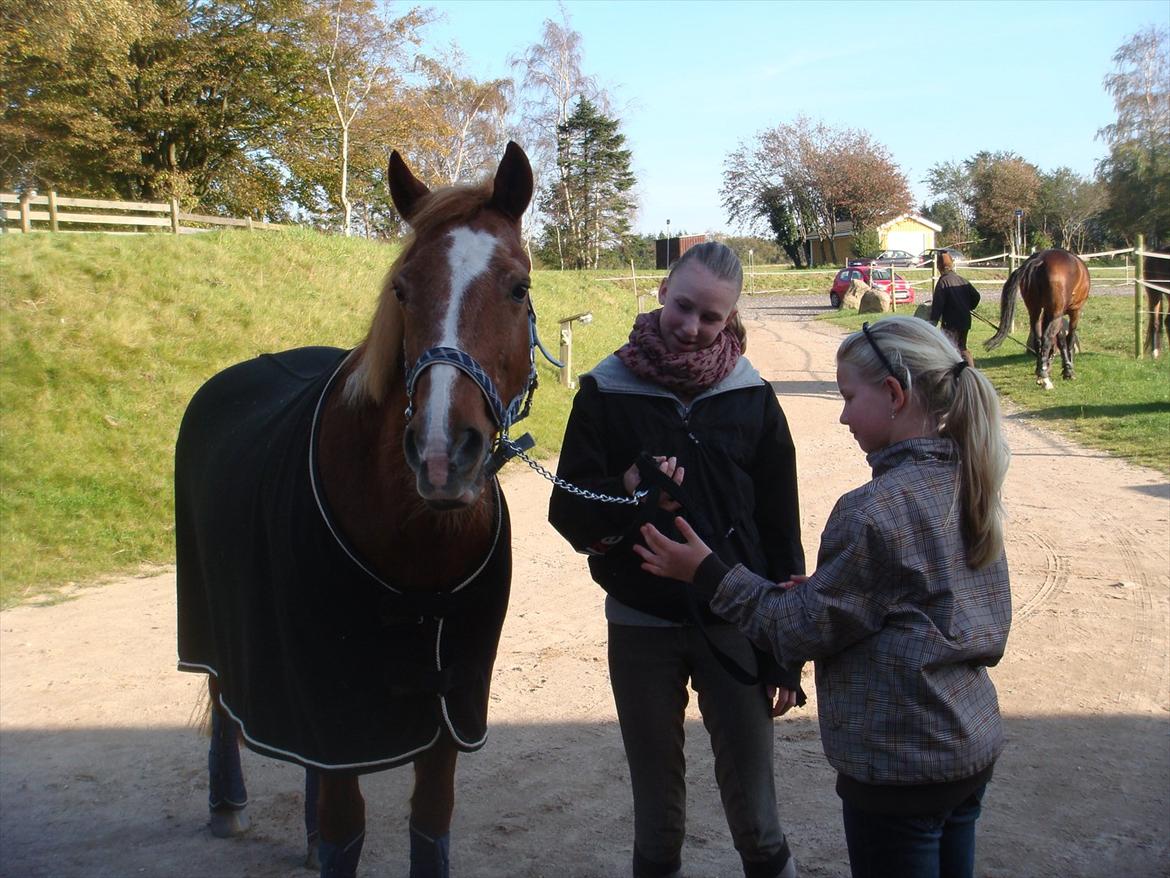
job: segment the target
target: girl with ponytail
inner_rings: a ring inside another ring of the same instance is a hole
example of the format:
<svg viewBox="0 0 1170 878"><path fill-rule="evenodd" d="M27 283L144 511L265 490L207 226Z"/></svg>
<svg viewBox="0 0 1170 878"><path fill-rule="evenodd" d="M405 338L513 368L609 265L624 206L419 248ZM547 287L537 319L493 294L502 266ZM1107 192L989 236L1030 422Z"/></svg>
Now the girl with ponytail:
<svg viewBox="0 0 1170 878"><path fill-rule="evenodd" d="M938 328L916 318L890 317L845 338L837 353L837 380L844 402L840 421L850 429L872 468L873 480L839 498L825 527L815 573L776 583L720 560L681 518L674 521L685 542L674 542L649 525L642 532L648 547L636 549L647 572L689 583L699 599L781 662L815 660L822 745L837 775L853 878L884 876L968 878L974 874L975 822L1004 739L996 692L986 670L1002 657L1010 625L1011 601L1003 541L1001 490L1009 459L995 391L985 376L965 362Z"/></svg>

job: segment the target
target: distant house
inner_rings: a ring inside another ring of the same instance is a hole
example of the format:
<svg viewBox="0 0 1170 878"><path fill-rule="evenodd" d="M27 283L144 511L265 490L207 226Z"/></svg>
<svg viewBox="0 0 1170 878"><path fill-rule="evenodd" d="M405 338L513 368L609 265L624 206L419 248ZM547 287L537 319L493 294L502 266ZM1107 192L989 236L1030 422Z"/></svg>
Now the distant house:
<svg viewBox="0 0 1170 878"><path fill-rule="evenodd" d="M881 250L894 249L903 250L916 255L936 246L935 235L943 229L939 225L919 215L910 213L900 215L877 228ZM834 240L838 263L851 256L866 255L873 256L878 254L859 254L854 251L853 222L843 221L837 224ZM810 265L835 265L828 240L818 235L811 235L804 241Z"/></svg>

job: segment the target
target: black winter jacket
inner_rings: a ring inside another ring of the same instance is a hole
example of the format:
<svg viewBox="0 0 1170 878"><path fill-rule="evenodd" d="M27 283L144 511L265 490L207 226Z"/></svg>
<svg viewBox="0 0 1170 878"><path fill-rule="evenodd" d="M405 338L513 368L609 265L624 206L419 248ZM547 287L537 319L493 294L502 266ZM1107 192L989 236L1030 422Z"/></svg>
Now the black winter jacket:
<svg viewBox="0 0 1170 878"><path fill-rule="evenodd" d="M774 392L744 357L727 378L686 405L665 388L637 377L612 355L583 377L566 429L558 470L561 479L595 492L625 496L622 475L641 454L676 456L685 470L683 486L691 504L681 513L726 564L740 563L775 582L806 571L801 542L794 447L788 425ZM671 515L646 502L638 506L608 504L581 498L554 487L549 508L549 521L578 551L589 555L590 574L609 594L627 606L671 621L689 622L694 611L684 586L643 572L631 547L641 524L652 519L660 529L678 539ZM704 603L700 602L704 621L718 621Z"/></svg>
<svg viewBox="0 0 1170 878"><path fill-rule="evenodd" d="M934 288L929 321L936 326L941 321L942 328L948 330L969 330L972 322L971 312L979 304L981 297L977 289L964 278L953 271L946 271L938 279Z"/></svg>

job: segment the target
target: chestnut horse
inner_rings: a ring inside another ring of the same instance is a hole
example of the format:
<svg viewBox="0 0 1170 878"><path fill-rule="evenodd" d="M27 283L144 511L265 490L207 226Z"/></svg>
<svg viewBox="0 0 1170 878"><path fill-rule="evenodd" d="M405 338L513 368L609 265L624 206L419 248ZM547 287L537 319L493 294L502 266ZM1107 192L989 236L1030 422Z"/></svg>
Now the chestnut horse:
<svg viewBox="0 0 1170 878"><path fill-rule="evenodd" d="M1143 280L1156 284L1145 288L1148 317L1145 347L1156 360L1160 355L1163 335L1170 345L1170 248L1163 248L1150 252L1164 255L1160 257L1149 255L1143 256L1144 266Z"/></svg>
<svg viewBox="0 0 1170 878"><path fill-rule="evenodd" d="M1009 333L1014 315L1016 291L1019 290L1029 313L1029 349L1037 356L1036 383L1052 390L1049 369L1055 348L1059 348L1062 360L1062 374L1065 379L1074 379L1073 354L1078 347L1077 328L1081 311L1089 294L1090 278L1084 262L1077 255L1062 249L1054 248L1037 252L1026 259L1007 279L1002 289L1000 322L997 332L985 342L985 349L992 350L999 346ZM1063 327L1067 315L1067 332Z"/></svg>
<svg viewBox="0 0 1170 878"><path fill-rule="evenodd" d="M208 673L212 700L212 740L209 754L211 829L218 836L234 835L247 827L238 745L306 767L307 864L329 878L355 875L366 827L359 775L413 762L415 778L410 815L410 876L447 876L456 756L484 744L490 678L508 598L511 569L509 518L495 472L508 455L502 448L509 426L526 413L535 385L535 317L529 298L530 264L521 241L521 219L533 192L533 173L522 149L510 142L492 181L429 191L393 152L388 177L393 203L414 232L387 275L368 334L356 349L305 348L257 358L220 372L198 391L184 415L176 448L176 521L180 670Z"/></svg>

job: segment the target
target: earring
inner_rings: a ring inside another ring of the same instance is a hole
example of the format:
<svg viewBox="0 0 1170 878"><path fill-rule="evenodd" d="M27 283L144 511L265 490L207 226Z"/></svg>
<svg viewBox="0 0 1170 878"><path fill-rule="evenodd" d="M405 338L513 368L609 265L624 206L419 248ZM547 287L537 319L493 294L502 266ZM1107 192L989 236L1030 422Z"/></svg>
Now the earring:
<svg viewBox="0 0 1170 878"><path fill-rule="evenodd" d="M896 410L892 409L891 408L890 417L891 421L896 419L897 414Z"/></svg>

